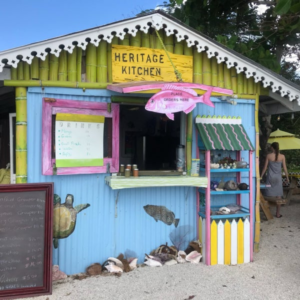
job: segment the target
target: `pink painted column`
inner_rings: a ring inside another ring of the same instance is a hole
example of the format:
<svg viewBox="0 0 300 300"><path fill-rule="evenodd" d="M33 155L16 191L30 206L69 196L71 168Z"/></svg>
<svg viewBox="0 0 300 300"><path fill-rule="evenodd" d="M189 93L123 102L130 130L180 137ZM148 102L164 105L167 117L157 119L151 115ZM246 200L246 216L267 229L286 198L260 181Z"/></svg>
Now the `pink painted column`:
<svg viewBox="0 0 300 300"><path fill-rule="evenodd" d="M253 151L249 151L249 169L250 167L249 176L249 203L250 221L250 260L252 263L253 259L253 236L253 178L252 180L253 172Z"/></svg>
<svg viewBox="0 0 300 300"><path fill-rule="evenodd" d="M241 172L237 172L237 182L240 183L241 183ZM237 161L240 161L241 159L241 152L239 151L236 152ZM237 197L237 204L240 205L241 205L241 194L238 194Z"/></svg>
<svg viewBox="0 0 300 300"><path fill-rule="evenodd" d="M196 188L196 211L197 209L196 214L196 219L197 221L196 220L197 230L197 238L199 241L199 217L200 203L199 188ZM199 155L198 138L198 134L196 131L196 139L195 137L196 145L196 157L198 160L200 156Z"/></svg>
<svg viewBox="0 0 300 300"><path fill-rule="evenodd" d="M210 217L210 208L211 204L210 193L210 152L208 149L205 154L205 161L206 175L208 183L205 194L205 209L206 225L206 229L205 227L206 233L206 237L205 235L206 243L206 265L210 265L211 263L211 252L210 254L211 248L211 241L210 222L211 218Z"/></svg>

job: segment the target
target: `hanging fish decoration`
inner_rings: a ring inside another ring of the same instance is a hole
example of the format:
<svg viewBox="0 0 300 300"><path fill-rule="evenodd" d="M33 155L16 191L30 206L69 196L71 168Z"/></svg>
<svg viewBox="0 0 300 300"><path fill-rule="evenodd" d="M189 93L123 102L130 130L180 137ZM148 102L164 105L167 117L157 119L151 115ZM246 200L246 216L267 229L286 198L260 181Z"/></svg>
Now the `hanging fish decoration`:
<svg viewBox="0 0 300 300"><path fill-rule="evenodd" d="M180 220L181 219L176 219L175 216L174 212L173 212L169 210L164 206L148 205L147 205L143 207L147 214L154 218L156 222L159 220L166 224L166 225L170 225L174 224L176 228L177 227Z"/></svg>
<svg viewBox="0 0 300 300"><path fill-rule="evenodd" d="M210 101L210 97L213 87L210 87L207 92L203 95L199 97L196 92L192 89L185 88L181 87L177 87L174 85L165 85L160 92L156 93L147 103L145 107L146 110L151 111L158 113L166 114L169 119L174 120L174 113L177 112L184 111L186 114L190 112L196 107L196 103L202 103L214 107L214 104Z"/></svg>

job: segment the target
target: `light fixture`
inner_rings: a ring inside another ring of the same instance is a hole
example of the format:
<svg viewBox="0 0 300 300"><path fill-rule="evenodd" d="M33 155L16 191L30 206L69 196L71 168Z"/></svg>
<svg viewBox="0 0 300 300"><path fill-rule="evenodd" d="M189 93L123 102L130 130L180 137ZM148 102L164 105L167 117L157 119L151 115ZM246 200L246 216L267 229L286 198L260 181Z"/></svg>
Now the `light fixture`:
<svg viewBox="0 0 300 300"><path fill-rule="evenodd" d="M280 115L278 115L277 120L278 121L280 121Z"/></svg>

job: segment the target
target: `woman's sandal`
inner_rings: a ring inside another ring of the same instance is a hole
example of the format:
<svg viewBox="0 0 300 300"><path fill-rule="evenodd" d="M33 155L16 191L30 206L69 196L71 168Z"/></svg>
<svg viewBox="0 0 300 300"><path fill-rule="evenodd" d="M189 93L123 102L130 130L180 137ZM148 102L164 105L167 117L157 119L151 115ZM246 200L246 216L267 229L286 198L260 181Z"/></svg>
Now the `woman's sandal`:
<svg viewBox="0 0 300 300"><path fill-rule="evenodd" d="M277 216L279 217L276 216L276 218L280 218L283 216L281 215Z"/></svg>

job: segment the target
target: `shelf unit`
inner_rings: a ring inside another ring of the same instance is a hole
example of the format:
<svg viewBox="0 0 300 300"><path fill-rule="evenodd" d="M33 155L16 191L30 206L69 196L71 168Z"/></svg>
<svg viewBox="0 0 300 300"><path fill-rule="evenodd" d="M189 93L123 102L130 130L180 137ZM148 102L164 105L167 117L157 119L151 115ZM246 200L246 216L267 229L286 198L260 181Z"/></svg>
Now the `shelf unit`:
<svg viewBox="0 0 300 300"><path fill-rule="evenodd" d="M199 234L200 239L203 245L203 254L206 265L219 264L219 257L223 258L221 264L235 264L253 261L253 179L253 156L254 148L243 126L240 118L234 118L197 116L196 121L196 125L199 133L198 140L197 157L200 157L199 150L205 151L205 167L200 165L200 172L204 172L208 182L207 188L198 188L198 194L205 194L205 201L204 210L200 210L200 204L198 204ZM211 169L211 151L216 151L220 153L227 151L235 151L237 161L241 161L241 151L248 151L249 167L245 168L231 169ZM241 174L247 172L249 177L249 190L221 191L211 190L210 184L212 175L231 174L236 180L236 182L241 182ZM242 207L237 213L223 215L211 214L212 211L218 211L220 207L211 201L211 196L217 197L228 196L232 196L225 199L234 199L234 202ZM241 195L246 195L249 200L247 205L249 208L241 206ZM228 239L231 246L228 252ZM241 256L246 258L241 260ZM227 261L224 258L227 255ZM231 258L236 255L235 259ZM234 236L231 232L235 232Z"/></svg>
<svg viewBox="0 0 300 300"><path fill-rule="evenodd" d="M209 183L211 182L211 174L214 173L222 174L227 173L235 173L236 175L237 182L241 182L241 172L248 172L249 176L249 190L219 191L211 190L210 185L208 184L207 188L199 188L199 193L205 194L205 211L198 211L199 216L205 220L205 226L206 230L205 237L206 241L205 245L206 259L206 264L209 265L211 264L211 256L210 258L211 245L210 240L211 242L211 221L216 220L225 220L239 218L244 218L249 217L250 221L250 261L253 261L253 252L252 248L253 242L253 192L252 175L253 171L252 160L253 151L249 151L249 168L241 169L210 169L210 162L211 150L205 150L205 168L201 168L201 172L205 171L205 174ZM241 195L244 194L249 195L249 209L243 207L239 212L234 214L218 215L211 215L211 210L216 210L219 208L212 205L211 200L211 196L214 195L220 196L225 195L235 195L236 199L234 202L241 206ZM236 151L236 155L237 161L241 159L240 151Z"/></svg>

